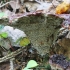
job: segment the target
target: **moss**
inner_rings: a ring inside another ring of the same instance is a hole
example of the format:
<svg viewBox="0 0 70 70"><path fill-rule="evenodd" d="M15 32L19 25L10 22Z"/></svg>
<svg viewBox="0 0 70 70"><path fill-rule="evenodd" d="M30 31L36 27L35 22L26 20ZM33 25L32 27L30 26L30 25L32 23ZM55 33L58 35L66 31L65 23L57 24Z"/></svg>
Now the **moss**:
<svg viewBox="0 0 70 70"><path fill-rule="evenodd" d="M30 24L43 22L43 20L41 20L45 17L42 15L38 15L40 16L29 16L20 18L17 22L17 25L19 23L24 24L28 24L29 23Z"/></svg>
<svg viewBox="0 0 70 70"><path fill-rule="evenodd" d="M10 25L9 23L9 25L20 29L24 31L27 35L31 42L32 42L33 46L34 47L38 50L39 54L44 55L47 53L49 53L50 46L52 46L52 45L55 41L57 36L58 30L59 29L61 24L63 20L64 19L57 18L54 16L50 16L46 17L42 15L37 15L39 16L32 16L20 18L16 23L17 24L15 24ZM4 25L8 25L4 22L3 21Z"/></svg>
<svg viewBox="0 0 70 70"><path fill-rule="evenodd" d="M47 66L47 70L51 70L51 67L49 63Z"/></svg>
<svg viewBox="0 0 70 70"><path fill-rule="evenodd" d="M48 62L50 57L49 58L49 54L45 54L43 57L43 63Z"/></svg>
<svg viewBox="0 0 70 70"><path fill-rule="evenodd" d="M0 19L0 23L2 24L4 22L8 22L8 20L6 19Z"/></svg>

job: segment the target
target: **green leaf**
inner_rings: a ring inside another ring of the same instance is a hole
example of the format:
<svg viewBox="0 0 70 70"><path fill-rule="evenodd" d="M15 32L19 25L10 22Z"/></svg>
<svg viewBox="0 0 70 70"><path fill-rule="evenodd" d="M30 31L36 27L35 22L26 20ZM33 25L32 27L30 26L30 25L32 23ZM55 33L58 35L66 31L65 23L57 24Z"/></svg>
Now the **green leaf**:
<svg viewBox="0 0 70 70"><path fill-rule="evenodd" d="M31 70L33 69L29 69L25 67L25 68L21 70Z"/></svg>
<svg viewBox="0 0 70 70"><path fill-rule="evenodd" d="M27 66L25 67L29 68L33 68L39 65L40 64L36 64L38 63L34 60L30 60L27 64Z"/></svg>
<svg viewBox="0 0 70 70"><path fill-rule="evenodd" d="M20 46L28 46L26 45L30 44L30 40L26 37L22 38L22 40L20 42Z"/></svg>
<svg viewBox="0 0 70 70"><path fill-rule="evenodd" d="M3 38L7 38L8 36L9 35L5 32L1 33L1 35Z"/></svg>

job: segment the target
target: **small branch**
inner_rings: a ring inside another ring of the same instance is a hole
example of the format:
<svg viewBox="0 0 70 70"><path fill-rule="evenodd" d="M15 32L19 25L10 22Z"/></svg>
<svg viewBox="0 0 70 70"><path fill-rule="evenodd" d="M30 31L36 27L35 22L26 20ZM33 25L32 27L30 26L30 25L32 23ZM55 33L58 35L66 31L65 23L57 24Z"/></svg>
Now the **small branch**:
<svg viewBox="0 0 70 70"><path fill-rule="evenodd" d="M11 59L10 60L10 70L14 70L14 58L13 58Z"/></svg>
<svg viewBox="0 0 70 70"><path fill-rule="evenodd" d="M9 54L1 58L0 59L0 63L4 62L12 58L21 53L24 48L25 47L23 47L19 49L13 52L12 52Z"/></svg>

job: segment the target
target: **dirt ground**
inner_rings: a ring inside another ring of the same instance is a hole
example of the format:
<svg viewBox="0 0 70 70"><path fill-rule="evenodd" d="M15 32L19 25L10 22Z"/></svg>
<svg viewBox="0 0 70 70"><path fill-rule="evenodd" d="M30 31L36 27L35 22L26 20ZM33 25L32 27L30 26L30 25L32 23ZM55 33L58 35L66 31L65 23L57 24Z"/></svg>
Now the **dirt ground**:
<svg viewBox="0 0 70 70"><path fill-rule="evenodd" d="M3 62L5 63L0 63L0 70L9 70L10 69L9 62Z"/></svg>

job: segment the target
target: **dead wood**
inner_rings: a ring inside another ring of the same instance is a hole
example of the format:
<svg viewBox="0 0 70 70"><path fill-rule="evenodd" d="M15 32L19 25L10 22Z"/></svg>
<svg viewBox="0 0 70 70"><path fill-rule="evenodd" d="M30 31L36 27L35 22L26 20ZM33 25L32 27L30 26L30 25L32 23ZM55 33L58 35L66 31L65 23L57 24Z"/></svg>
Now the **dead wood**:
<svg viewBox="0 0 70 70"><path fill-rule="evenodd" d="M12 58L21 53L24 47L21 48L5 56L1 58L0 59L0 63L4 62Z"/></svg>

